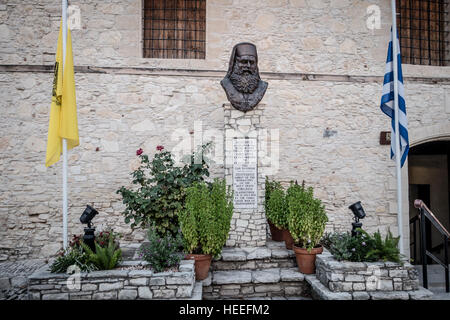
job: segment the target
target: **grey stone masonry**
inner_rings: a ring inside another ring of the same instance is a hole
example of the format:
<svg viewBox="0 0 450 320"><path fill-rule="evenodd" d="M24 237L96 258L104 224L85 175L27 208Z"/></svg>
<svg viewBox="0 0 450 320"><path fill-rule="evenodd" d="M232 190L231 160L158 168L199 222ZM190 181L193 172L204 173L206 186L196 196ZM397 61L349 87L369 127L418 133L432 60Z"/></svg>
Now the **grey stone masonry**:
<svg viewBox="0 0 450 320"><path fill-rule="evenodd" d="M214 271L208 279L204 280L203 295L203 299L245 299L259 297L309 297L309 288L302 273L296 268L270 268L259 270Z"/></svg>
<svg viewBox="0 0 450 320"><path fill-rule="evenodd" d="M114 299L125 300L174 299L197 299L201 298L201 289L194 290L195 283L194 260L182 260L177 271L172 271L156 273L149 269L130 269L134 266L143 266L146 262L134 261L127 261L121 264L128 269L121 269L98 271L87 273L80 273L71 275L50 273L47 265L28 277L28 299L33 300L109 300Z"/></svg>
<svg viewBox="0 0 450 320"><path fill-rule="evenodd" d="M273 268L291 268L296 267L295 255L293 251L285 248L284 242L276 242L268 239L264 247L224 247L220 259L213 261L211 269L215 271L260 269Z"/></svg>
<svg viewBox="0 0 450 320"><path fill-rule="evenodd" d="M286 250L284 242L275 242L271 240L267 240L265 247L227 247L223 248L221 258L213 261L209 277L203 281L203 298L208 300L215 299L291 299L295 298L308 299L310 295L309 292L309 287L305 280L305 276L299 272L295 262L295 255L292 250Z"/></svg>
<svg viewBox="0 0 450 320"><path fill-rule="evenodd" d="M257 204L256 208L248 209L234 209L230 230L226 245L238 247L249 246L257 247L264 246L266 242L267 229L267 225L264 208L265 190L265 175L270 172L264 171L269 167L270 163L265 156L267 152L267 131L261 127L261 120L265 106L264 104L260 104L254 109L245 113L235 109L228 103L223 104L224 112L224 160L225 177L227 186L233 188L233 140L236 138L247 138L256 139L257 143Z"/></svg>
<svg viewBox="0 0 450 320"><path fill-rule="evenodd" d="M360 262L338 261L326 250L322 254L317 256L316 261L316 275L305 278L311 286L313 297L318 299L333 300L405 300L429 299L433 296L431 292L419 286L418 274L416 269L409 263L405 261L401 263L387 262Z"/></svg>
<svg viewBox="0 0 450 320"><path fill-rule="evenodd" d="M45 261L40 259L31 259L27 260L23 260L10 262L8 261L0 263L0 300L17 300L23 299L27 296L26 292L27 290L28 278L31 274L45 265Z"/></svg>

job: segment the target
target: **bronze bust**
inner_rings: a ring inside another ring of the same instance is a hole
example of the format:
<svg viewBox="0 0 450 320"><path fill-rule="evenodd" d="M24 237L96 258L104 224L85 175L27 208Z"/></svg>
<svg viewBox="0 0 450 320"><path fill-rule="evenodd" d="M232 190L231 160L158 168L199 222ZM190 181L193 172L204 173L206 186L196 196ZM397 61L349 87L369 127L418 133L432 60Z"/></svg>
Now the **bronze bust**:
<svg viewBox="0 0 450 320"><path fill-rule="evenodd" d="M268 83L261 80L259 74L256 46L250 43L243 42L236 45L233 48L229 64L229 68L226 77L220 82L225 91L228 99L234 108L241 111L246 112L253 109L262 99L268 86Z"/></svg>

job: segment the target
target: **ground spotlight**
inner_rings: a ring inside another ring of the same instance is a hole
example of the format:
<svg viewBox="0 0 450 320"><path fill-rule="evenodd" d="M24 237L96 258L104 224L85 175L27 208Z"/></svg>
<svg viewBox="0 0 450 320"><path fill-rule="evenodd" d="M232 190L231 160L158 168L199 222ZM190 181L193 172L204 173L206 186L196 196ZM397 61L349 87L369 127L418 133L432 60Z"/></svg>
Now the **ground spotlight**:
<svg viewBox="0 0 450 320"><path fill-rule="evenodd" d="M366 215L360 201L356 202L349 206L349 208L353 213L355 222L352 223L352 236L355 236L359 234L356 230L358 228L362 228L362 223L358 221L366 216Z"/></svg>
<svg viewBox="0 0 450 320"><path fill-rule="evenodd" d="M80 222L88 225L88 227L83 229L85 233L83 237L83 242L87 245L95 252L95 229L92 225L92 220L98 213L98 211L89 205L87 205L86 209L85 209L80 218Z"/></svg>

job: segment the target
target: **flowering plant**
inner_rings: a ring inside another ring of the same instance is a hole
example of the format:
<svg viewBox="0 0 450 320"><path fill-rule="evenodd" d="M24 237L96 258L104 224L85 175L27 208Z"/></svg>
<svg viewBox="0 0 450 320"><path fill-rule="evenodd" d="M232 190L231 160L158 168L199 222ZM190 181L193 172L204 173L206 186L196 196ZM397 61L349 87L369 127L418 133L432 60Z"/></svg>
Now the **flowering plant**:
<svg viewBox="0 0 450 320"><path fill-rule="evenodd" d="M119 248L119 240L122 236L121 234L114 232L111 228L110 230L109 228L105 230L100 232L96 232L95 239L95 243L97 243L100 247L105 248L108 244L109 239L110 235L111 235L116 248ZM81 244L83 241L83 235L73 235L72 239L69 243L69 248L75 248L79 249L81 248Z"/></svg>
<svg viewBox="0 0 450 320"><path fill-rule="evenodd" d="M200 150L189 156L189 161L182 167L176 166L171 152L164 150L164 146L157 146L157 152L152 160L140 148L136 153L139 158L141 163L138 169L131 173L133 178L132 184L138 186L135 189L127 188L123 186L116 192L122 196L125 209L123 213L126 223L130 223L132 228L138 227L147 228L153 224L160 237L164 237L168 233L175 236L179 227L178 218L178 213L185 207L185 189L192 185L193 182L199 181L203 181L205 177L209 176L209 167L203 154L206 153L211 143L201 146Z"/></svg>
<svg viewBox="0 0 450 320"><path fill-rule="evenodd" d="M119 247L119 239L123 236L120 234L115 232L111 229L107 229L105 230L100 232L96 235L95 239L95 243L97 243L100 247L104 248L107 246L109 241L111 237L116 249L120 248Z"/></svg>

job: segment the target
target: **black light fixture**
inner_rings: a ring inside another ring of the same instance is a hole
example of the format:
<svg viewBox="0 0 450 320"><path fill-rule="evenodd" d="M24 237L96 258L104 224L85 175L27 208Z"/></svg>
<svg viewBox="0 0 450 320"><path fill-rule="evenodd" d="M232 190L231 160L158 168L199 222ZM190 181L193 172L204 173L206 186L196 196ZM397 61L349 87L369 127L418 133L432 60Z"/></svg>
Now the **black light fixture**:
<svg viewBox="0 0 450 320"><path fill-rule="evenodd" d="M83 228L85 233L83 237L83 242L87 244L95 253L95 229L92 225L92 220L98 213L98 211L89 205L87 205L87 206L80 218L80 222L88 225L87 228Z"/></svg>
<svg viewBox="0 0 450 320"><path fill-rule="evenodd" d="M360 233L356 231L357 228L361 228L362 227L362 223L358 221L366 216L366 215L360 201L356 202L349 206L349 209L353 211L354 217L355 222L352 223L352 236L355 236L359 234Z"/></svg>

